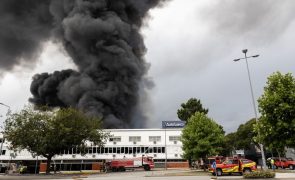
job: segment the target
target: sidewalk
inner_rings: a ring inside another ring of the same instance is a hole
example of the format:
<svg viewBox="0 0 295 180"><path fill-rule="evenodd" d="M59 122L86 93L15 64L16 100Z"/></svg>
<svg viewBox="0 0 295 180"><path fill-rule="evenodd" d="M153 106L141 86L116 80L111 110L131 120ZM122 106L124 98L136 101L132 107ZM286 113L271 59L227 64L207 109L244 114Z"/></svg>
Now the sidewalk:
<svg viewBox="0 0 295 180"><path fill-rule="evenodd" d="M285 179L283 178L291 179L295 179L295 172L293 173L276 173L276 174L275 178L278 179Z"/></svg>

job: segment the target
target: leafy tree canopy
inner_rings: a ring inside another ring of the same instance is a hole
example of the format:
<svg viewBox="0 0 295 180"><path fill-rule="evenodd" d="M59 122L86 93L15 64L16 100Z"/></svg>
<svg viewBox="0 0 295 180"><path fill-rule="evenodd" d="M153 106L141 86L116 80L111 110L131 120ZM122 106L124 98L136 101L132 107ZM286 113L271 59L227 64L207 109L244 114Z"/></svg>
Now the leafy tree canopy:
<svg viewBox="0 0 295 180"><path fill-rule="evenodd" d="M178 109L177 114L179 119L183 121L186 121L193 115L197 112L200 112L206 114L208 113L208 109L203 108L201 101L195 98L190 98L186 103L182 103L180 109Z"/></svg>
<svg viewBox="0 0 295 180"><path fill-rule="evenodd" d="M213 120L209 118L203 113L198 112L189 119L187 124L184 128L182 132L181 140L183 144L184 158L189 159L195 159L204 158L212 155L216 155L220 153L222 149L222 145L224 141L224 133L218 124Z"/></svg>
<svg viewBox="0 0 295 180"><path fill-rule="evenodd" d="M103 133L100 127L101 121L98 119L86 116L80 111L70 108L61 109L55 112L43 111L34 111L31 107L27 107L17 113L9 114L4 124L4 136L11 144L11 149L26 149L33 154L41 155L47 158L47 173L49 173L50 163L53 156L58 154L64 150L67 150L71 148L78 148L83 155L87 141L89 141L96 145L103 145L104 140L107 136L107 134Z"/></svg>
<svg viewBox="0 0 295 180"><path fill-rule="evenodd" d="M231 156L233 151L237 149L237 145L236 144L238 138L237 137L236 132L232 132L232 133L227 134L225 137L222 151L220 155L227 156Z"/></svg>
<svg viewBox="0 0 295 180"><path fill-rule="evenodd" d="M256 124L256 120L255 118L248 121L244 124L241 124L237 130L236 135L237 136L236 141L236 148L239 149L249 150L251 148L251 144L255 144L258 145L254 140L254 136L257 134L254 131L254 125Z"/></svg>
<svg viewBox="0 0 295 180"><path fill-rule="evenodd" d="M225 136L225 141L223 146L223 150L221 154L222 155L227 156L231 156L233 151L236 150L242 149L245 150L249 150L251 149L251 145L257 145L257 144L254 140L254 138L256 134L254 131L254 126L256 123L256 119L251 119L245 123L240 125L237 130L238 131L230 133Z"/></svg>
<svg viewBox="0 0 295 180"><path fill-rule="evenodd" d="M261 117L255 131L261 135L257 137L263 144L271 149L283 149L285 146L290 147L295 147L295 84L295 80L291 73L283 74L277 72L268 77L267 85L265 86L263 95L258 100Z"/></svg>

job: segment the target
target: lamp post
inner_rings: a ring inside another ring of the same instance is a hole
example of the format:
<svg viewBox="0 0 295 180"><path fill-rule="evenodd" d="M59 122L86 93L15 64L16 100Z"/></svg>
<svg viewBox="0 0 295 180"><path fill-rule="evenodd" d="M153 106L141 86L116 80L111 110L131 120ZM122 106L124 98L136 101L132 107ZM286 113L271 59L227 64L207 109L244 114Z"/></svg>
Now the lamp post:
<svg viewBox="0 0 295 180"><path fill-rule="evenodd" d="M3 137L1 141L0 153L0 157L2 154L3 145L5 138L4 140L4 136L2 133ZM0 102L0 105L4 106L8 108L8 112L7 115L10 111L10 106L9 106L5 104Z"/></svg>
<svg viewBox="0 0 295 180"><path fill-rule="evenodd" d="M5 104L0 102L0 105L6 106L10 111L10 106L9 106Z"/></svg>
<svg viewBox="0 0 295 180"><path fill-rule="evenodd" d="M253 90L251 79L249 68L248 62L248 58L255 58L259 57L259 55L247 56L247 54L248 50L246 49L242 50L242 51L245 55L245 57L244 58L234 59L233 61L237 62L238 61L245 59L246 63L247 70L248 74L248 76L250 87L252 99L252 102L255 115L256 123L258 122L258 118L257 113L255 101ZM264 170L266 167L265 155L264 153L263 144L260 142L259 142L260 150L261 148L262 164ZM258 134L259 140L260 141L260 133L258 129Z"/></svg>

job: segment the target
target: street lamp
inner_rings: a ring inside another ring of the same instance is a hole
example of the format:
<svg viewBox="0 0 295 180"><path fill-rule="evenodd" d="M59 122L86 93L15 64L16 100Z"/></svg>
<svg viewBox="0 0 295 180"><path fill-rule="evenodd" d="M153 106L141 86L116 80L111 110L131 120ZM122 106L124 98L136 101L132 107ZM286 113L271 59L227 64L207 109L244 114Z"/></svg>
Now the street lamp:
<svg viewBox="0 0 295 180"><path fill-rule="evenodd" d="M237 62L238 61L245 59L246 63L247 70L248 74L249 81L251 93L252 98L252 102L255 115L256 123L258 122L258 119L256 107L254 96L252 84L251 79L249 68L248 62L248 58L255 58L259 57L259 55L247 56L247 54L248 50L246 49L242 50L242 51L245 55L245 57L244 58L234 59L233 61ZM261 150L262 160L262 164L264 170L266 167L265 155L264 153L263 144L260 142L259 143L259 145ZM260 133L258 129L258 131L258 137L261 137L260 136ZM259 141L260 141L260 138L259 139Z"/></svg>
<svg viewBox="0 0 295 180"><path fill-rule="evenodd" d="M0 102L0 106L1 105L8 107L10 110L10 106L9 106L5 104Z"/></svg>
<svg viewBox="0 0 295 180"><path fill-rule="evenodd" d="M4 134L3 137L1 141L0 153L0 157L2 154L3 144L5 139L4 138ZM8 114L10 111L10 106L9 106L5 104L0 102L0 105L4 106L8 108Z"/></svg>

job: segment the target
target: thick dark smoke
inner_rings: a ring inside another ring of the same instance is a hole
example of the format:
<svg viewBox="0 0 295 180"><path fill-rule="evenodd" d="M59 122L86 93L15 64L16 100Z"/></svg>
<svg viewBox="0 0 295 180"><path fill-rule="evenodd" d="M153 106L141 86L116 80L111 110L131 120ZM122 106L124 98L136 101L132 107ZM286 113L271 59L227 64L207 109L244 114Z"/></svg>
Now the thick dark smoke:
<svg viewBox="0 0 295 180"><path fill-rule="evenodd" d="M31 92L34 96L28 100L36 105L47 105L53 107L65 107L72 106L83 110L90 115L102 117L105 128L132 128L131 118L138 101L139 83L143 81L148 67L143 57L146 51L142 36L139 32L150 9L162 4L165 0L41 0L2 0L0 4L1 25L0 36L0 69L10 70L22 61L34 63L35 58L42 49L42 42L52 39L56 42L61 42L69 55L78 67L78 71L70 70L57 71L51 74L45 73L34 75L31 87Z"/></svg>

